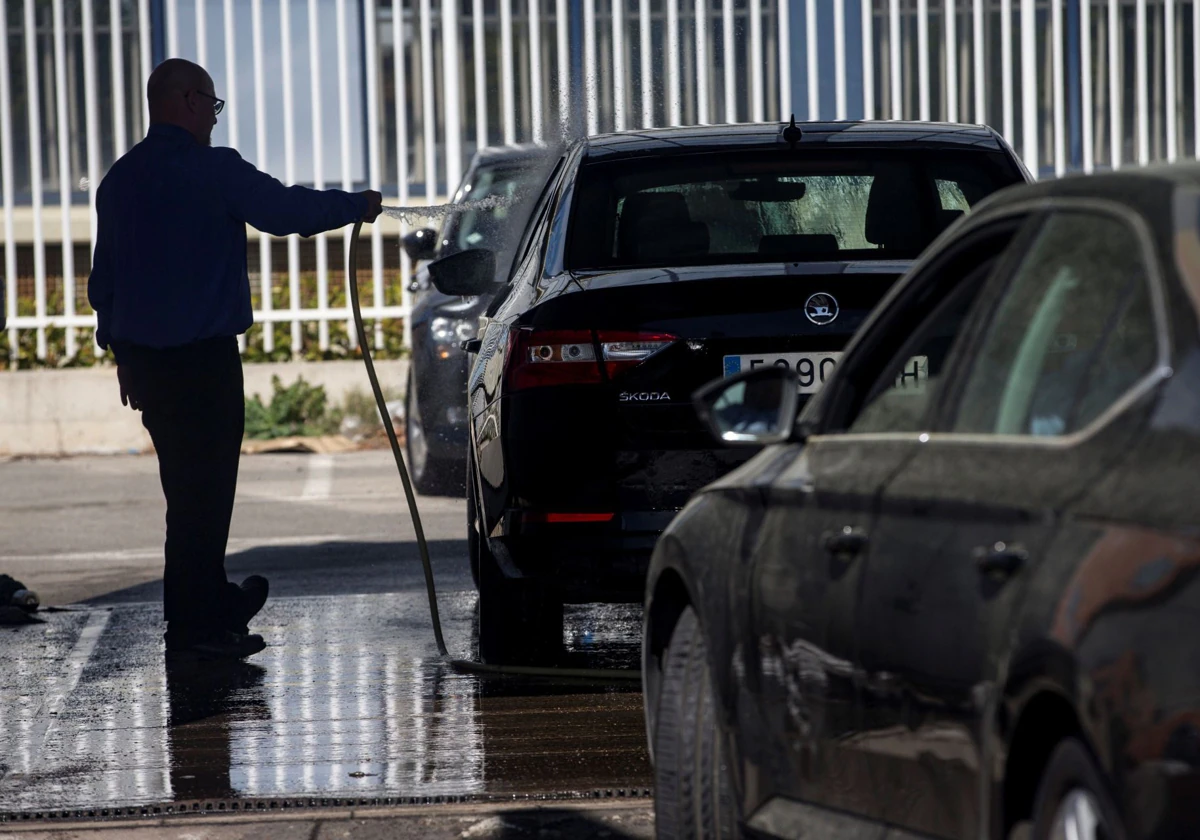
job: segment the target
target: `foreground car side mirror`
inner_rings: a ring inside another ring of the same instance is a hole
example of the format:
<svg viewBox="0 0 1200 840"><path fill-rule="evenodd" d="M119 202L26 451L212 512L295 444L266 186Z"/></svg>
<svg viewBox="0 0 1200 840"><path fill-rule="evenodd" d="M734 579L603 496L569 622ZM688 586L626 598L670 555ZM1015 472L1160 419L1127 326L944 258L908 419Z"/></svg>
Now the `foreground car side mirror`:
<svg viewBox="0 0 1200 840"><path fill-rule="evenodd" d="M768 366L713 382L696 392L693 398L697 413L717 439L730 446L761 446L790 440L795 429L798 404L798 378L793 370L779 366Z"/></svg>
<svg viewBox="0 0 1200 840"><path fill-rule="evenodd" d="M436 252L437 240L437 232L427 228L413 231L403 237L402 242L405 252L413 263L431 259Z"/></svg>
<svg viewBox="0 0 1200 840"><path fill-rule="evenodd" d="M495 279L495 253L486 249L469 249L442 258L430 263L427 268L429 279L438 291L447 295L469 297L487 294L498 288Z"/></svg>

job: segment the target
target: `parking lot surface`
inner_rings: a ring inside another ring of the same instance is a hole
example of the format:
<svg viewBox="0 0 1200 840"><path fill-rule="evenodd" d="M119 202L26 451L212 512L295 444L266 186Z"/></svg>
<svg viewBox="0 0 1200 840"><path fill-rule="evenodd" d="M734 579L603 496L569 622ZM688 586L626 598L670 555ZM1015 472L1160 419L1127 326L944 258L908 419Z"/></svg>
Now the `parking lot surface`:
<svg viewBox="0 0 1200 840"><path fill-rule="evenodd" d="M168 666L163 657L160 593L162 505L152 458L77 459L2 463L0 538L15 549L2 568L65 609L42 614L43 623L1 628L6 662L0 674L0 816L84 814L104 809L153 814L154 808L201 812L325 802L392 804L488 802L499 799L595 797L618 801L647 795L650 784L640 692L627 682L588 684L563 680L487 680L455 672L437 659L419 563L388 452L332 456L262 456L244 459L228 568L233 579L260 572L272 581L272 598L253 625L267 639L268 650L244 662L220 666ZM446 640L454 656L475 656L475 598L460 532L463 512L460 500L424 499ZM563 658L572 666L636 668L641 610L635 606L568 607Z"/></svg>

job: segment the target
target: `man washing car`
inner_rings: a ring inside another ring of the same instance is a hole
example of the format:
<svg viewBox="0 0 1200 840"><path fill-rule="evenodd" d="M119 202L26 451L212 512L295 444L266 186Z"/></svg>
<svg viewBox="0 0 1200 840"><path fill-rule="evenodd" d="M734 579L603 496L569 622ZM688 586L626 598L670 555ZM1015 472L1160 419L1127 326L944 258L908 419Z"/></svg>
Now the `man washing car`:
<svg viewBox="0 0 1200 840"><path fill-rule="evenodd" d="M234 149L211 147L211 133L224 103L216 95L212 79L202 67L181 59L168 59L157 67L146 84L151 124L146 138L113 165L97 192L98 233L87 295L98 316L97 342L115 354L122 402L139 411L156 449L167 508L164 585L167 656L228 660L252 655L266 647L261 636L249 634L249 622L267 600L268 581L255 575L239 586L228 581L223 564L234 502L244 422L243 378L236 338L253 324L246 258L246 224L273 235L311 235L362 220L373 223L381 208L381 194L287 187L243 160Z"/></svg>

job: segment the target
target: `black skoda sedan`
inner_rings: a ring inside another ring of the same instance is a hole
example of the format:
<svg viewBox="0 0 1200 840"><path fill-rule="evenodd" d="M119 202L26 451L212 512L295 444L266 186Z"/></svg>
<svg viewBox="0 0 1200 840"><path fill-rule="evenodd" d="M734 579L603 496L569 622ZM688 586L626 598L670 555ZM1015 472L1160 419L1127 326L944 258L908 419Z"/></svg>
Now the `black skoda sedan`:
<svg viewBox="0 0 1200 840"><path fill-rule="evenodd" d="M645 708L656 768L659 831L685 837L697 822L762 836L1096 840L1200 838L1200 167L1190 164L1015 187L986 201L932 247L871 314L820 394L796 418L796 373L772 367L713 384L697 394L699 412L728 444L775 442L739 470L699 492L659 539L648 580L644 652ZM917 383L905 377L915 362L925 373Z"/></svg>
<svg viewBox="0 0 1200 840"><path fill-rule="evenodd" d="M983 127L906 123L792 124L661 129L599 136L576 142L564 154L533 211L506 285L485 313L469 378L468 527L478 582L481 654L492 661L551 654L561 647L563 602L640 601L654 540L693 493L751 456L715 445L691 408L691 394L711 378L778 364L794 371L806 400L837 365L843 346L881 297L938 232L991 192L1027 178L1015 155L993 131ZM445 292L478 290L451 287L476 267L483 284L493 279L486 253L473 249L430 264L431 279Z"/></svg>
<svg viewBox="0 0 1200 840"><path fill-rule="evenodd" d="M409 288L414 294L412 317L412 351L405 401L406 450L416 490L425 495L462 495L465 486L467 357L460 344L475 335L478 317L488 305L489 297L447 296L432 287L423 263L471 248L484 247L497 253L497 265L505 267L527 219L529 206L540 192L546 176L545 167L558 157L541 146L531 144L482 149L475 155L453 199L454 203L480 201L494 197L504 200L490 207L464 209L447 215L439 230L424 227L407 234L402 244L418 269Z"/></svg>

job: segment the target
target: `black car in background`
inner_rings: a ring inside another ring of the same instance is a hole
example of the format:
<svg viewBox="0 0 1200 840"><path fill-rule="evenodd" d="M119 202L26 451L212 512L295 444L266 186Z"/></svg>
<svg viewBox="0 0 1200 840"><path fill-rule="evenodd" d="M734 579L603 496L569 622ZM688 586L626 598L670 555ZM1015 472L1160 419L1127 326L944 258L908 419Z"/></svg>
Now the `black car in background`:
<svg viewBox="0 0 1200 840"><path fill-rule="evenodd" d="M660 537L647 582L643 668L648 732L656 768L657 828L665 836L731 836L738 825L751 837L852 837L1071 840L1200 838L1200 235L1200 167L1188 164L1015 187L984 203L924 256L869 317L821 393L796 417L796 372L768 367L710 386L696 400L718 436L731 443L778 443L696 496ZM917 388L903 378L916 357L928 372Z"/></svg>
<svg viewBox="0 0 1200 840"><path fill-rule="evenodd" d="M413 480L418 492L427 495L462 494L465 486L467 356L459 345L476 334L477 320L491 298L485 296L461 297L442 294L430 285L426 269L419 267L409 288L415 293L412 317L412 353L406 392L406 447ZM425 228L406 234L403 245L414 266L471 248L488 248L497 252L497 266L505 266L528 215L528 208L541 190L547 164L552 164L557 156L542 146L524 145L483 149L475 155L452 202L472 202L495 196L512 200L512 204L486 209L466 209L447 216L440 230Z"/></svg>
<svg viewBox="0 0 1200 840"><path fill-rule="evenodd" d="M468 525L472 559L478 578L481 655L491 661L550 655L560 648L564 602L640 601L651 551L658 536L694 492L751 457L716 445L691 408L691 394L713 378L763 366L784 365L796 371L805 400L830 376L845 343L899 276L941 230L985 196L1028 177L1010 148L988 127L914 123L816 123L812 124L711 126L618 133L578 141L562 156L532 214L506 286L486 310L469 381ZM471 249L432 264L431 279L446 292L477 269L482 288L493 280L486 252ZM922 367L911 374L915 387L925 381Z"/></svg>

